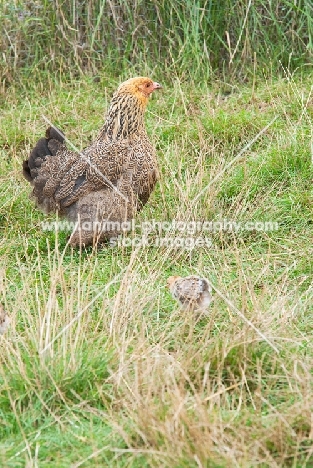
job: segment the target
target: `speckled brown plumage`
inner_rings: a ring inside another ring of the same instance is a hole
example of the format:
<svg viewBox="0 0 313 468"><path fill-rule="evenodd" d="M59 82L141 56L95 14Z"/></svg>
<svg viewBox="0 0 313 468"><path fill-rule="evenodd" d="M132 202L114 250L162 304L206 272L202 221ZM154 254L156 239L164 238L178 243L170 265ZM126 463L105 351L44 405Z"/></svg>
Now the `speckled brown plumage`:
<svg viewBox="0 0 313 468"><path fill-rule="evenodd" d="M194 275L185 277L175 276L168 277L167 284L173 296L179 303L183 309L189 309L197 311L206 311L212 299L211 293L212 291L211 287L207 279Z"/></svg>
<svg viewBox="0 0 313 468"><path fill-rule="evenodd" d="M153 91L161 86L148 78L137 77L122 83L113 97L103 126L94 142L79 154L68 149L64 142L64 135L51 128L47 130L46 137L38 141L28 160L23 162L23 173L33 186L32 194L38 206L46 212L58 212L74 222L79 221L79 226L71 237L71 245L90 244L119 234L116 230L99 233L83 229L84 224L103 220L118 221L130 220L147 201L158 178L156 153L148 138L144 123L144 115L149 96Z"/></svg>
<svg viewBox="0 0 313 468"><path fill-rule="evenodd" d="M8 315L4 309L3 305L1 303L0 305L0 335L5 333L5 332L9 326L10 322Z"/></svg>

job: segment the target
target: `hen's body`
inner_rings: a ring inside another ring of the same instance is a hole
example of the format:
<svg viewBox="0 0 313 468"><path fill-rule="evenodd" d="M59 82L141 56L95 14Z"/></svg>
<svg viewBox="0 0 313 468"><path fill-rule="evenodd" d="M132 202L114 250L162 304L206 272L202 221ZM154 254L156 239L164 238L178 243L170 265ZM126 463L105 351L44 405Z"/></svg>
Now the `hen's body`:
<svg viewBox="0 0 313 468"><path fill-rule="evenodd" d="M78 222L78 226L71 237L71 245L89 244L119 234L119 228L101 231L100 225L107 221L120 223L133 218L135 214L147 201L156 183L158 176L156 155L147 135L144 123L144 114L149 94L161 86L147 78L135 78L127 81L120 86L113 97L105 122L95 141L80 153L73 152L65 147L63 134L58 134L55 129L47 129L46 139L40 139L23 168L24 175L33 185L33 195L38 206L46 212L57 211L71 221Z"/></svg>

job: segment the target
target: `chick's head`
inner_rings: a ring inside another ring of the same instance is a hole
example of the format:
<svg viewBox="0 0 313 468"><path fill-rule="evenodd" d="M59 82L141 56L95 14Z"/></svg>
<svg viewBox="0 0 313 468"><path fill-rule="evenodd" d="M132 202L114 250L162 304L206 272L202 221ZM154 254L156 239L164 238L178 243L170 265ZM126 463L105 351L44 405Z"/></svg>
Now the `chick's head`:
<svg viewBox="0 0 313 468"><path fill-rule="evenodd" d="M180 276L170 276L167 280L166 286L170 289L171 289L176 281L177 280L181 278Z"/></svg>

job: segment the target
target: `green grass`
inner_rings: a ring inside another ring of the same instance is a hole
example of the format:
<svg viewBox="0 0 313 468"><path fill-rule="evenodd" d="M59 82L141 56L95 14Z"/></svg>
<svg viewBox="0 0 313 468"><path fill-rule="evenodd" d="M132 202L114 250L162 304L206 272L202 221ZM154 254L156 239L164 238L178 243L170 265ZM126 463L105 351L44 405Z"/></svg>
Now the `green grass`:
<svg viewBox="0 0 313 468"><path fill-rule="evenodd" d="M0 81L5 87L25 80L33 80L43 72L64 78L64 74L78 78L82 71L87 71L97 77L102 68L112 75L117 76L130 67L135 67L139 71L144 63L151 69L160 71L168 77L179 77L180 81L196 78L198 82L209 80L215 75L248 80L258 71L266 70L270 74L281 73L282 67L292 70L312 64L313 42L313 8L310 0L256 0L252 1L234 0L188 0L184 2L177 0L152 0L148 2L134 2L131 7L127 0L106 1L102 0L58 0L54 2L46 0L4 0L0 8Z"/></svg>
<svg viewBox="0 0 313 468"><path fill-rule="evenodd" d="M234 85L228 94L228 82L196 83L153 77L164 84L164 90L151 100L146 117L148 133L157 148L161 178L148 204L138 217L138 222L153 220L191 220L276 221L279 229L271 231L241 229L237 232L201 233L212 239L212 245L190 251L165 247L109 248L74 251L67 246L67 233L42 231L41 221L56 219L38 212L29 198L30 187L21 174L21 163L45 129L42 113L64 130L68 138L80 148L86 146L100 128L107 103L118 82L127 76L125 71L118 80L103 71L97 83L88 74L70 82L44 78L39 82L18 84L2 96L3 110L0 119L0 176L2 196L0 206L0 294L12 320L10 330L0 338L0 465L7 467L37 466L72 467L232 467L312 467L312 378L313 358L312 335L312 145L312 75L300 74L271 80L258 78L256 85ZM180 311L164 286L169 275L201 274L207 276L214 286L214 298L208 318L197 319ZM275 122L239 159L235 156L277 115ZM241 317L242 313L279 350L279 354ZM73 325L57 336L72 319ZM196 203L195 196L208 185Z"/></svg>

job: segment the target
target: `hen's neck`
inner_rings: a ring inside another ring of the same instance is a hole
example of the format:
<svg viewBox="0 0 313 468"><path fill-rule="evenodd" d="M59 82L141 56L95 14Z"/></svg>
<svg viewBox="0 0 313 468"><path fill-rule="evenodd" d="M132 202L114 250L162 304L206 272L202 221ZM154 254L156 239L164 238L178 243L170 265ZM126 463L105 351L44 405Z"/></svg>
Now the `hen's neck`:
<svg viewBox="0 0 313 468"><path fill-rule="evenodd" d="M108 140L126 139L145 133L144 117L145 107L136 97L129 94L118 94L114 95L109 108L104 125L101 130L97 139L97 140L110 139Z"/></svg>

